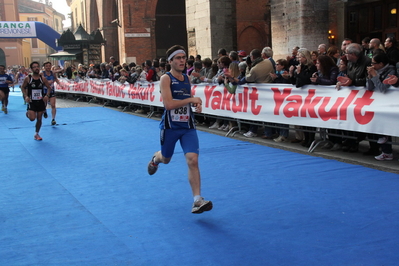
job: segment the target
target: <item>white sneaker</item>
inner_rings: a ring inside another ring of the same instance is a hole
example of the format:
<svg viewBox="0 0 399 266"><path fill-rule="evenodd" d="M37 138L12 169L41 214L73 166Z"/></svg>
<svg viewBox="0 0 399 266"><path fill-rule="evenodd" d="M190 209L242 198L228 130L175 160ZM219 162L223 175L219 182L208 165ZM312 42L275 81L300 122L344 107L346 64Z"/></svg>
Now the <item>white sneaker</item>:
<svg viewBox="0 0 399 266"><path fill-rule="evenodd" d="M243 134L244 136L249 138L254 137L255 137L258 135L250 131L246 132L248 133Z"/></svg>
<svg viewBox="0 0 399 266"><path fill-rule="evenodd" d="M230 126L228 125L226 125L224 129L222 130L226 132L230 130Z"/></svg>
<svg viewBox="0 0 399 266"><path fill-rule="evenodd" d="M382 153L378 156L373 157L377 160L381 161L386 160L393 160L393 154L390 154Z"/></svg>
<svg viewBox="0 0 399 266"><path fill-rule="evenodd" d="M378 145L379 144L383 144L387 142L388 141L388 137L386 136L384 136L380 138L377 140Z"/></svg>
<svg viewBox="0 0 399 266"><path fill-rule="evenodd" d="M274 139L272 139L276 142L285 142L286 140L286 138L285 137L280 135L280 136Z"/></svg>
<svg viewBox="0 0 399 266"><path fill-rule="evenodd" d="M209 129L214 129L219 127L218 122L215 122L211 127L210 125Z"/></svg>
<svg viewBox="0 0 399 266"><path fill-rule="evenodd" d="M218 130L224 130L226 126L224 125L223 125L219 127Z"/></svg>

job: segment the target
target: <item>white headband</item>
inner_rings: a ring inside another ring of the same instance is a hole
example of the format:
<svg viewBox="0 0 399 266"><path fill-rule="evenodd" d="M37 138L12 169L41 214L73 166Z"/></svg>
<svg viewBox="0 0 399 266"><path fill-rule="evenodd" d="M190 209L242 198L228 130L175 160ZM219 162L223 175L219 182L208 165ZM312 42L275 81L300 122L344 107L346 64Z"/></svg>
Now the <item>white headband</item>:
<svg viewBox="0 0 399 266"><path fill-rule="evenodd" d="M178 50L174 51L168 58L168 61L172 60L172 59L175 55L179 53L183 53L186 54L184 50Z"/></svg>

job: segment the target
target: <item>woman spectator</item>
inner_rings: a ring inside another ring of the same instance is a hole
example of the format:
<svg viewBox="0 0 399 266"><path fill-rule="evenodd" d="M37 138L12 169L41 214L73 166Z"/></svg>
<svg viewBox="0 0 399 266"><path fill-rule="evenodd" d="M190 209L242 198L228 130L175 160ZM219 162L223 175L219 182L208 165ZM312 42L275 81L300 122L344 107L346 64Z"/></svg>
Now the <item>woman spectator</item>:
<svg viewBox="0 0 399 266"><path fill-rule="evenodd" d="M371 66L367 68L368 74L366 85L366 88L371 91L377 89L384 94L390 86L389 84L384 84L383 81L390 75L395 75L396 71L395 67L389 64L389 59L387 55L383 53L377 53L372 59Z"/></svg>
<svg viewBox="0 0 399 266"><path fill-rule="evenodd" d="M316 66L319 72L313 74L311 80L313 84L322 85L335 85L337 82L337 78L339 70L336 64L330 56L326 55L320 55L317 60ZM321 149L331 149L335 146L334 150L338 149L340 144L342 143L342 139L339 137L331 136L328 137L330 141L325 144ZM332 134L340 134L334 129L329 129L328 132Z"/></svg>
<svg viewBox="0 0 399 266"><path fill-rule="evenodd" d="M312 78L311 77L312 84L323 85L335 85L337 82L337 78L339 71L339 70L332 58L326 55L320 55L317 60L316 65L318 72L313 73Z"/></svg>
<svg viewBox="0 0 399 266"><path fill-rule="evenodd" d="M289 68L288 61L284 59L278 59L275 66L276 68L276 73L271 73L270 75L272 78L274 83L277 83L290 84L288 69ZM279 127L275 129L279 135L278 137L273 139L276 142L283 142L287 141L289 133L289 125L283 124L277 124L275 125Z"/></svg>
<svg viewBox="0 0 399 266"><path fill-rule="evenodd" d="M215 75L213 79L213 83L223 84L225 79L224 73L228 70L229 66L231 63L231 59L227 56L223 56L218 59L218 71L216 75ZM226 124L228 127L228 121L223 121L223 125L221 126L219 126L222 121L221 119L217 119L213 124L213 125L208 128L212 129L217 128L220 130L225 130L226 128Z"/></svg>
<svg viewBox="0 0 399 266"><path fill-rule="evenodd" d="M68 79L72 79L72 71L71 64L69 62L65 62L64 67L65 71L63 76L67 78Z"/></svg>
<svg viewBox="0 0 399 266"><path fill-rule="evenodd" d="M372 59L371 66L367 68L368 75L367 78L366 87L369 91L373 91L377 90L382 93L386 92L390 86L389 84L384 84L383 81L391 75L395 75L396 71L395 67L389 64L389 59L387 55L383 53L377 53ZM379 136L377 143L381 145L381 149L382 153L378 156L373 157L377 160L393 160L392 148L392 144L388 144L391 140L391 136Z"/></svg>
<svg viewBox="0 0 399 266"><path fill-rule="evenodd" d="M327 55L331 57L333 60L336 65L339 57L340 59L340 52L337 46L331 46L327 51Z"/></svg>
<svg viewBox="0 0 399 266"><path fill-rule="evenodd" d="M245 78L246 74L247 64L245 61L243 61L238 64L238 65L240 73L239 77L237 78L241 81L239 81L239 85L247 83L246 82Z"/></svg>
<svg viewBox="0 0 399 266"><path fill-rule="evenodd" d="M191 74L194 70L194 61L193 59L189 59L188 61L187 59L186 68L187 68L186 72L187 76L190 76Z"/></svg>
<svg viewBox="0 0 399 266"><path fill-rule="evenodd" d="M225 88L227 89L229 93L234 94L235 94L236 89L240 81L239 77L240 75L240 70L238 66L239 65L236 60L235 62L231 62L228 69L224 71L224 77L225 75L224 84ZM238 124L234 121L230 121L224 120L224 123L221 129L221 130L228 131L237 125Z"/></svg>
<svg viewBox="0 0 399 266"><path fill-rule="evenodd" d="M225 88L227 89L229 93L234 94L235 94L236 89L240 79L239 80L240 72L237 62L231 62L228 69L224 73L225 78L224 83Z"/></svg>
<svg viewBox="0 0 399 266"><path fill-rule="evenodd" d="M308 84L312 84L310 78L312 77L313 73L317 72L317 69L313 62L311 58L311 53L306 48L300 48L298 52L297 56L299 64L295 70L295 66L291 66L289 70L289 74L292 84L296 85L297 88L301 87ZM304 140L298 139L301 137L299 132L296 130L296 139L292 142L302 142L302 146L306 147L310 147L311 143L314 141L315 131L315 127L303 127L303 129L308 130L314 132L303 132ZM296 127L297 129L300 127Z"/></svg>
<svg viewBox="0 0 399 266"><path fill-rule="evenodd" d="M289 70L289 74L291 82L294 85L298 88L308 84L312 84L310 78L312 77L313 73L317 72L317 69L312 60L311 57L310 51L304 48L302 48L298 50L298 55L297 55L299 63L299 65L295 67L296 66L291 66Z"/></svg>
<svg viewBox="0 0 399 266"><path fill-rule="evenodd" d="M317 59L319 55L317 51L312 51L311 54L311 58L313 62L314 66L316 63Z"/></svg>
<svg viewBox="0 0 399 266"><path fill-rule="evenodd" d="M288 68L288 61L284 59L280 59L276 61L276 69L275 73L271 73L270 75L272 78L274 83L279 83L290 84Z"/></svg>
<svg viewBox="0 0 399 266"><path fill-rule="evenodd" d="M114 73L112 79L113 81L118 80L119 80L120 76L121 78L120 70L123 68L121 67L123 66L119 65L114 67L114 71L113 71ZM121 83L123 83L122 81Z"/></svg>

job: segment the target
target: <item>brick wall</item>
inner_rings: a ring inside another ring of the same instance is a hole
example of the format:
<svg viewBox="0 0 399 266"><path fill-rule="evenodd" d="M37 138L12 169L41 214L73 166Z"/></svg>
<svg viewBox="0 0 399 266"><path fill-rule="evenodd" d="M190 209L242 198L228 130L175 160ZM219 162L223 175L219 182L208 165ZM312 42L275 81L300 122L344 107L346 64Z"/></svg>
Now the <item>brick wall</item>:
<svg viewBox="0 0 399 266"><path fill-rule="evenodd" d="M124 50L121 50L125 58L135 58L137 64L141 64L146 60L155 58L157 53L155 28L156 24L156 10L158 1L154 0L141 1L137 0L120 0L121 4L120 13L123 20L123 27L120 32L119 35L122 40L121 42L124 46ZM126 33L128 35L132 33L141 33L150 34L150 37L126 37Z"/></svg>
<svg viewBox="0 0 399 266"><path fill-rule="evenodd" d="M271 46L272 44L271 34L270 27L270 8L269 1L260 0L256 0L252 1L245 0L243 1L237 1L237 12L236 10L237 18L237 50L244 50L248 53L253 49L262 49L266 46Z"/></svg>

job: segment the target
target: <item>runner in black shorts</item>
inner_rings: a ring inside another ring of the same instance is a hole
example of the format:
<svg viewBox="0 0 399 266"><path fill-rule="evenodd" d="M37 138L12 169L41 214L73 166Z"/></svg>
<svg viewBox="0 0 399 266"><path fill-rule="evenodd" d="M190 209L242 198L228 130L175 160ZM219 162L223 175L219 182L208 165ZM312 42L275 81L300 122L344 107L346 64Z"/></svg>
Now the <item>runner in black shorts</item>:
<svg viewBox="0 0 399 266"><path fill-rule="evenodd" d="M36 120L36 132L34 136L34 140L42 140L39 134L40 129L42 124L42 117L45 110L49 95L44 92L44 86L50 89L50 85L46 78L40 75L40 66L38 62L33 62L29 65L33 73L33 74L26 77L21 87L25 100L28 105L26 115L30 121Z"/></svg>
<svg viewBox="0 0 399 266"><path fill-rule="evenodd" d="M8 98L10 90L9 89L9 84L10 86L13 82L11 76L5 73L5 67L4 65L0 65L0 99L2 103L2 110L6 115L8 112L7 108L8 104Z"/></svg>

